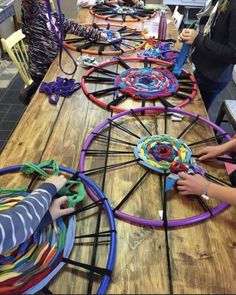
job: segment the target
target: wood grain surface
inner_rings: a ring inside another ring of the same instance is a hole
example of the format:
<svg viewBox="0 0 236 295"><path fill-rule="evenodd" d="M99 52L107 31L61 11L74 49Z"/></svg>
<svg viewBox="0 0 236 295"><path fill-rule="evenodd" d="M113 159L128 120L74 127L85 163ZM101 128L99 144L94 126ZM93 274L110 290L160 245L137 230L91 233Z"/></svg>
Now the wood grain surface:
<svg viewBox="0 0 236 295"><path fill-rule="evenodd" d="M235 235L236 221L236 210L233 206L212 218L197 224L166 230L162 228L146 227L129 223L116 218L117 232L117 253L115 267L107 293L112 294L197 294L236 294L235 276L236 272L236 240ZM26 162L38 162L50 159L56 160L62 165L77 169L81 150L86 139L94 128L113 115L113 113L103 109L88 100L83 91L79 90L70 97L65 98L61 97L56 106L50 105L45 94L37 92L31 102L3 151L0 158L0 167ZM115 207L143 174L145 168L137 164L103 172L90 176L94 181L102 187L112 206ZM160 190L160 181L156 174L151 173L144 184L138 188L127 203L121 208L122 212L133 215L159 220L158 211L162 209L162 202ZM50 284L49 289L56 294L85 294L88 289L88 276L87 271L66 265ZM204 211L193 199L180 197L176 191L172 190L168 195L167 214L169 219L181 219L199 214ZM91 211L79 214L77 220L77 234L83 234L95 232L98 213L98 207ZM76 241L70 258L87 263L91 263L92 242L80 242ZM199 122L182 138L188 143L211 137L213 133L212 129ZM164 116L151 116L145 115L143 121L153 134L164 132ZM145 136L145 131L134 118L127 116L119 120L124 126L141 136ZM186 117L180 122L173 122L168 118L168 134L176 136L192 121ZM17 184L27 185L30 181L17 174L13 176L1 176L1 186L13 186ZM183 109L208 117L206 111L198 92L197 98ZM107 243L97 246L96 264L105 268L108 252ZM45 78L45 82L53 81L57 76L65 76L58 66L58 59L55 59ZM104 156L86 158L86 169L104 166L106 160ZM204 165L205 170L210 173L222 179L227 179L224 167ZM100 22L91 16L86 9L80 10L78 21L83 22ZM132 154L108 157L108 164L118 163L125 160L134 159ZM112 136L132 142L137 140L113 128L111 132ZM63 69L70 71L72 67L72 61L63 53ZM167 38L176 38L177 33L172 22L168 26ZM109 150L131 150L129 147L110 142ZM87 70L79 66L73 78L78 82ZM108 229L107 218L103 211L101 219L100 231ZM95 140L92 144L91 148L98 150L103 148L107 145ZM100 282L100 277L95 274L92 293L95 293ZM105 61L110 57L96 56L97 61ZM141 28L145 24L137 23L127 25ZM82 205L92 203L88 196ZM75 59L80 55L76 52L70 52ZM94 91L96 86L90 83L90 91ZM216 202L209 200L209 206L215 206ZM175 48L180 48L178 41ZM197 153L199 146L193 150ZM135 52L128 56L136 56ZM170 258L168 263L168 253Z"/></svg>

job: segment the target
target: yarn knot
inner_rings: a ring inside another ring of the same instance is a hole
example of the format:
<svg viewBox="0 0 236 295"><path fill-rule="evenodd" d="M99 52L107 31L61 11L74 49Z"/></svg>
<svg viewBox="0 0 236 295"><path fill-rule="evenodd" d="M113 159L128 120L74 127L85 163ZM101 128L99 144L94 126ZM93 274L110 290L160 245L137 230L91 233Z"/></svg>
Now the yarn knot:
<svg viewBox="0 0 236 295"><path fill-rule="evenodd" d="M47 83L46 82L42 82L39 92L48 95L49 101L52 104L56 105L59 99L60 95L66 97L70 96L71 95L81 87L81 86L79 82L75 83L75 79L71 79L59 77L57 77L55 81Z"/></svg>

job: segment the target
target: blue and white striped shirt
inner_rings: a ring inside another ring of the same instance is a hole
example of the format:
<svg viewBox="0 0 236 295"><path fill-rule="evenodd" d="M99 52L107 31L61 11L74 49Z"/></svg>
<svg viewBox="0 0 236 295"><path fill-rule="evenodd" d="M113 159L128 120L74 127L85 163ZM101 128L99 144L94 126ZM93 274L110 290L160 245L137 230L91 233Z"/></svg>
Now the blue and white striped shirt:
<svg viewBox="0 0 236 295"><path fill-rule="evenodd" d="M52 220L49 211L48 211L53 197L57 193L57 189L53 184L49 183L44 183L23 200L18 203L17 205L6 211L0 214L0 254L4 253L19 244L23 242L33 234L36 229L43 227L46 223L50 223Z"/></svg>

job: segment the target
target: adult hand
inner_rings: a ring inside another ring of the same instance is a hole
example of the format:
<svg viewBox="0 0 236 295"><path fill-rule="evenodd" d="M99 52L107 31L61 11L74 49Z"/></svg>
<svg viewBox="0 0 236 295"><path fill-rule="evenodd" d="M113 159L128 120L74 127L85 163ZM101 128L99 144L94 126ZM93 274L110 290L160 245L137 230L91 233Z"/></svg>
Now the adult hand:
<svg viewBox="0 0 236 295"><path fill-rule="evenodd" d="M213 159L220 155L224 154L223 153L222 149L220 145L216 146L210 146L206 147L199 152L199 155L201 155L199 158L200 161Z"/></svg>
<svg viewBox="0 0 236 295"><path fill-rule="evenodd" d="M64 207L67 206L67 198L68 197L64 196L59 198L53 200L53 201L49 209L49 211L53 220L55 220L60 217L74 212L74 208L68 208Z"/></svg>
<svg viewBox="0 0 236 295"><path fill-rule="evenodd" d="M50 177L44 182L49 183L50 183L54 185L57 189L58 192L62 187L64 187L67 181L67 180L64 175L61 175L59 176L54 175Z"/></svg>
<svg viewBox="0 0 236 295"><path fill-rule="evenodd" d="M208 181L203 177L200 174L190 175L186 173L182 172L179 173L180 178L177 182L177 188L179 192L180 195L196 195L200 196L203 194L204 194Z"/></svg>
<svg viewBox="0 0 236 295"><path fill-rule="evenodd" d="M188 28L184 29L183 30L178 37L178 40L186 43L192 45L194 41L198 34L198 32L197 31L192 29L186 29Z"/></svg>

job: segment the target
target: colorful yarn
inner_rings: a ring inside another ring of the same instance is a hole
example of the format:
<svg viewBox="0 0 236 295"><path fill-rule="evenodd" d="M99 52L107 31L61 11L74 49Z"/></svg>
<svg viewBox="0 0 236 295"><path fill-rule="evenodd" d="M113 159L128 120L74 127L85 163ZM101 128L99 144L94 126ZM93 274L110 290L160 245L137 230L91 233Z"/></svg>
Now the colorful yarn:
<svg viewBox="0 0 236 295"><path fill-rule="evenodd" d="M104 30L103 33L105 33L107 36L107 41L113 44L121 43L122 42L122 38L120 33L118 31L108 30Z"/></svg>
<svg viewBox="0 0 236 295"><path fill-rule="evenodd" d="M147 41L147 44L145 45L145 49L149 49L152 48L152 49L156 48L156 49L158 48L160 52L164 52L171 49L174 45L174 43L172 42L167 42L158 40L151 38Z"/></svg>
<svg viewBox="0 0 236 295"><path fill-rule="evenodd" d="M187 145L181 140L175 138L165 134L160 135L155 135L148 137L144 137L139 140L136 147L134 149L134 154L137 159L141 159L140 164L141 164L155 171L163 174L164 173L177 172L182 171L186 171L190 168L191 151ZM178 167L178 169L174 170L174 166ZM181 171L179 169L181 165Z"/></svg>
<svg viewBox="0 0 236 295"><path fill-rule="evenodd" d="M173 50L168 50L170 51L166 50L168 51L162 52L161 57L160 59L171 62L175 63L177 60L179 56L179 51Z"/></svg>
<svg viewBox="0 0 236 295"><path fill-rule="evenodd" d="M145 48L144 52L138 53L137 56L142 57L147 57L159 59L171 62L176 62L179 56L179 51L171 49L174 45L174 43L172 42L168 42L157 40L150 38L145 46Z"/></svg>
<svg viewBox="0 0 236 295"><path fill-rule="evenodd" d="M142 57L147 57L159 59L166 61L175 63L177 60L179 56L179 51L173 50L162 51L158 48L151 48L147 49L143 52L137 54L137 56Z"/></svg>
<svg viewBox="0 0 236 295"><path fill-rule="evenodd" d="M162 97L170 96L172 93L176 92L179 86L177 80L173 74L167 69L146 67L141 69L137 68L130 68L124 71L116 78L115 82L115 86L120 87L120 92L128 94L135 99L140 100L144 99L153 100L161 96Z"/></svg>
<svg viewBox="0 0 236 295"><path fill-rule="evenodd" d="M62 218L57 219L57 231L50 225L41 230L36 232L27 240L4 255L0 255L0 294L14 294L27 293L27 290L41 282L54 268L58 266L61 261L65 247L68 232L75 232L75 217L71 217L68 223L65 223ZM28 194L24 192L18 192L13 196L9 194L8 196L4 195L4 203L9 203L9 208L15 206L18 201L28 196ZM12 202L12 200L19 200L16 202ZM71 243L73 242L74 233L72 238ZM71 249L67 255L68 258ZM2 200L1 195L0 198Z"/></svg>
<svg viewBox="0 0 236 295"><path fill-rule="evenodd" d="M134 154L137 159L142 159L139 163L159 173L167 175L165 186L165 192L169 191L175 184L179 177L178 172L185 172L189 174L193 174L197 173L203 175L205 174L204 170L200 167L196 165L195 160L191 156L192 154L190 148L181 140L165 134L161 135L155 135L148 137L144 137L139 140L136 147L134 149Z"/></svg>
<svg viewBox="0 0 236 295"><path fill-rule="evenodd" d="M9 294L32 293L28 290L34 289L36 292L42 289L46 283L42 286L42 281L48 281L50 273L56 269L58 272L63 265L61 261L62 257L68 257L71 251L75 234L76 220L74 215L65 221L61 218L56 220L56 227L50 225L46 226L41 230L37 231L28 239L23 243L0 256L0 294ZM23 199L28 197L29 193L24 189L20 188L8 189L0 189L0 212L8 210L16 205ZM68 180L66 186L58 192L58 195L66 195L68 198L68 206L73 206L84 199L86 193L82 182L75 180ZM35 173L45 178L50 177L45 168L52 167L53 175L58 175L60 168L56 161L50 160L37 164L29 162L22 165L20 171L27 175Z"/></svg>
<svg viewBox="0 0 236 295"><path fill-rule="evenodd" d="M51 226L48 228L44 227L44 230L36 233L18 247L16 247L10 257L10 252L1 256L0 266L7 263L11 266L16 260L15 252L18 255L25 252L27 257L30 262L25 264L24 260L20 260L17 271L9 271L10 280L3 276L0 280L0 292L4 294L36 294L48 285L50 282L59 272L67 262L74 245L76 226L76 215L64 217L56 222L55 230ZM93 181L84 175L70 168L59 166L60 171L72 175L71 180L78 179L88 187L96 196L99 201L98 205L103 206L103 210L107 217L107 225L110 234L107 257L106 268L100 268L93 265L85 264L75 260L75 264L83 268L88 269L88 276L90 271L96 272L96 267L101 275L100 283L96 285L97 289L96 294L105 294L111 279L111 274L114 268L116 249L116 228L114 218L114 214L104 194ZM21 164L0 169L1 175L20 171ZM19 281L21 285L13 284L16 276L20 276ZM41 269L39 274L34 268L37 262ZM93 207L85 206L83 210L87 210ZM51 293L47 288L41 292ZM36 251L37 245L41 245L41 249ZM29 268L24 272L25 266ZM54 167L46 167L51 170ZM17 286L21 290L15 290ZM90 217L91 213L86 216ZM10 263L7 261L14 261ZM2 274L0 270L0 277Z"/></svg>
<svg viewBox="0 0 236 295"><path fill-rule="evenodd" d="M59 196L67 196L67 202L69 207L74 207L77 203L82 201L84 198L86 194L85 188L81 182L77 180L68 180L66 184L57 194ZM57 161L53 160L49 160L37 164L30 162L22 164L21 171L22 173L27 174L31 174L36 173L41 176L47 179L50 175L48 173L44 168L51 166L53 171L53 175L59 175L59 165ZM12 191L8 191L12 193L19 190L15 189ZM0 191L1 193L1 188Z"/></svg>

